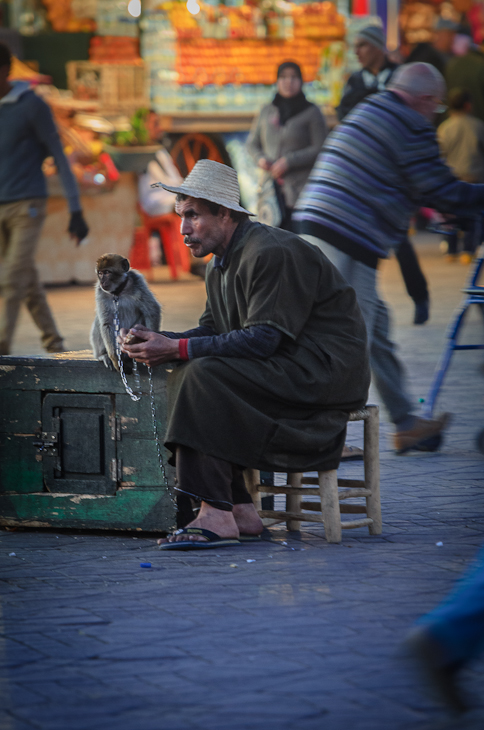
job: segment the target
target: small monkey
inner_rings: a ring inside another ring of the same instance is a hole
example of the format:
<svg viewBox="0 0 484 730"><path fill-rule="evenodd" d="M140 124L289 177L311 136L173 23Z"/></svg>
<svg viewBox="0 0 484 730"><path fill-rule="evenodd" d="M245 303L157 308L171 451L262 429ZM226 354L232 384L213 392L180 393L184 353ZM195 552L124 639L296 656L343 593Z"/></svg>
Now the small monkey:
<svg viewBox="0 0 484 730"><path fill-rule="evenodd" d="M135 324L141 324L156 332L160 330L161 307L149 289L143 276L137 271L130 268L129 260L117 254L104 254L96 262L97 281L95 294L96 306L96 314L91 330L90 339L94 357L104 363L107 368L119 370L116 353L114 320L115 314L114 296L118 297L119 328L131 329Z"/></svg>

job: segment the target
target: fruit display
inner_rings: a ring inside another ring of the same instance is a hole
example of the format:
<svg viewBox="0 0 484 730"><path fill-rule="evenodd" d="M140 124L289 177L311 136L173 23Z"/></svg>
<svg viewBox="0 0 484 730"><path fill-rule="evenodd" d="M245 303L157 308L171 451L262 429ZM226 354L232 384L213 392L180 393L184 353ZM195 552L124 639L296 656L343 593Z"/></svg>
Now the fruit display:
<svg viewBox="0 0 484 730"><path fill-rule="evenodd" d="M321 52L321 45L319 41L305 39L283 40L268 40L220 41L199 38L191 41L179 40L176 67L179 84L194 84L201 87L213 84L221 85L228 84L273 84L278 65L288 59L296 59L301 66L303 77L306 82L314 81L317 75Z"/></svg>
<svg viewBox="0 0 484 730"><path fill-rule="evenodd" d="M130 63L140 60L139 47L139 42L138 38L118 36L95 36L90 40L89 57L91 61L99 63Z"/></svg>
<svg viewBox="0 0 484 730"><path fill-rule="evenodd" d="M96 28L96 23L94 19L90 17L81 17L77 15L75 6L73 7L72 0L43 0L43 4L47 11L47 17L54 31L59 32L94 32Z"/></svg>
<svg viewBox="0 0 484 730"><path fill-rule="evenodd" d="M432 37L432 29L437 16L435 8L432 4L421 2L411 2L404 5L401 10L399 19L401 31L406 42L411 45L423 42L429 42Z"/></svg>
<svg viewBox="0 0 484 730"><path fill-rule="evenodd" d="M158 6L156 12L166 14L179 39L207 38L212 37L218 39L237 39L276 38L287 39L298 38L305 39L312 38L322 40L339 40L345 37L345 18L337 12L336 5L329 1L299 4L268 0L259 6L252 4L237 6L213 5L198 3L200 10L195 16L190 12L188 4L171 0Z"/></svg>
<svg viewBox="0 0 484 730"><path fill-rule="evenodd" d="M344 17L337 12L336 5L331 2L317 2L294 6L293 14L294 22L294 37L307 39L310 38L330 40L340 40L344 38L345 34L345 24Z"/></svg>
<svg viewBox="0 0 484 730"><path fill-rule="evenodd" d="M298 5L280 0L266 0L240 6L208 5L199 0L190 0L186 3L173 0L152 5L145 12L141 25L141 54L146 63L150 85L152 107L161 113L171 111L254 111L271 98L278 65L289 58L300 64L308 92L317 103L331 103L336 96L335 89L343 86L345 21L332 2L305 3ZM327 72L329 58L335 60L336 74Z"/></svg>

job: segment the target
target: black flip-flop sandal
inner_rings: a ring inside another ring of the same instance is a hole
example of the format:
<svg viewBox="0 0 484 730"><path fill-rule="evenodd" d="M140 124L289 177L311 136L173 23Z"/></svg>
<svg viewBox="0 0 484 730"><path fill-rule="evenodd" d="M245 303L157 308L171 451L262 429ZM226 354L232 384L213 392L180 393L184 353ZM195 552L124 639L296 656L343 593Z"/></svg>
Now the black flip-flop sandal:
<svg viewBox="0 0 484 730"><path fill-rule="evenodd" d="M208 539L205 541L193 541L189 540L169 542L163 544L159 546L159 550L192 550L217 548L233 546L237 546L241 544L239 540L235 538L223 538L211 531L201 528L192 528L188 527L177 531L173 535L199 535Z"/></svg>

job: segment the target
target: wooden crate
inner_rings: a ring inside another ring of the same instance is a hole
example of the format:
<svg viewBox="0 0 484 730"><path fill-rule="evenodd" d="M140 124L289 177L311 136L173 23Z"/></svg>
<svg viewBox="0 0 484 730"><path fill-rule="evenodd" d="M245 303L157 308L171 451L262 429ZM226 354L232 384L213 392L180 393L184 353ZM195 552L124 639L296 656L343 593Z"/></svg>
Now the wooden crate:
<svg viewBox="0 0 484 730"><path fill-rule="evenodd" d="M43 527L139 530L145 531L172 530L177 520L168 488L163 485L152 427L147 370L141 365L142 400L135 403L126 393L118 373L109 371L87 351L46 357L0 357L0 524ZM166 381L169 369L162 366L155 369L154 379L158 427L162 441L166 426ZM167 465L168 454L163 446L163 456L170 489L174 487L174 469Z"/></svg>
<svg viewBox="0 0 484 730"><path fill-rule="evenodd" d="M144 66L143 62L117 64L97 63L86 61L71 61L66 64L68 87L73 93L76 99L87 100L95 100L100 103L102 111L117 111L131 113L141 106L149 106L149 98L147 94L147 85Z"/></svg>

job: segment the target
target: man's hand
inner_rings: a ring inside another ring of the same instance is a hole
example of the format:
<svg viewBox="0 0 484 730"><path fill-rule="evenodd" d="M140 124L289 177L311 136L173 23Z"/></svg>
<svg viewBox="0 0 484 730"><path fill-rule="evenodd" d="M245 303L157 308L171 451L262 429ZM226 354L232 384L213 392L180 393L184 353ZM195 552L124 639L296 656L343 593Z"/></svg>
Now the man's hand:
<svg viewBox="0 0 484 730"><path fill-rule="evenodd" d="M141 325L137 325L128 331L121 330L120 337L121 351L127 354L137 362L141 362L148 366L153 366L179 359L179 340L174 340L152 331ZM130 333L139 340L136 344L126 344L126 338Z"/></svg>
<svg viewBox="0 0 484 730"><path fill-rule="evenodd" d="M78 246L84 238L88 235L89 229L85 221L83 216L82 211L76 211L71 214L68 230L70 237L76 241L76 246Z"/></svg>
<svg viewBox="0 0 484 730"><path fill-rule="evenodd" d="M258 167L267 171L269 171L271 167L270 163L265 157L261 157L258 161Z"/></svg>
<svg viewBox="0 0 484 730"><path fill-rule="evenodd" d="M288 165L287 161L285 157L282 157L275 162L274 162L270 169L271 174L274 179L282 178L288 169Z"/></svg>

